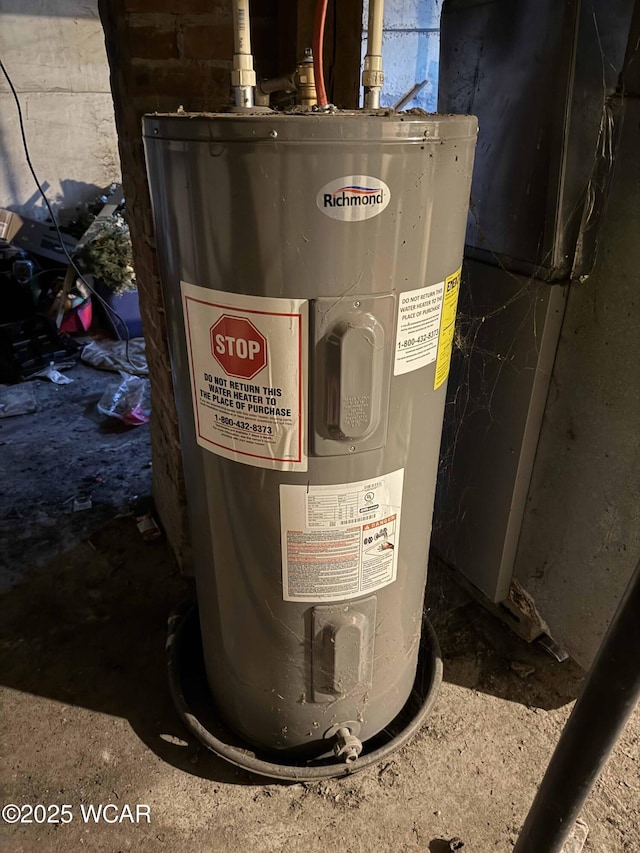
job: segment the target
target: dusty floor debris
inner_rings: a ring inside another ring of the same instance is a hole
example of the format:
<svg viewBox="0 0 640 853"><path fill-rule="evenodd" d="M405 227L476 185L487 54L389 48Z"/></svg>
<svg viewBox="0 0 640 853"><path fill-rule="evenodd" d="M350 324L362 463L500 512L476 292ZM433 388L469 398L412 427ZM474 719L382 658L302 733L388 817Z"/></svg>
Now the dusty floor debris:
<svg viewBox="0 0 640 853"><path fill-rule="evenodd" d="M28 387L33 395L37 411L0 420L0 449L3 471L11 473L10 480L6 474L0 494L0 590L8 588L36 566L46 563L56 554L81 541L119 512L126 512L139 496L147 495L151 487L151 457L148 426L128 427L99 413L96 406L108 384L113 381L113 374L79 364L67 373L75 382L62 386L36 380L12 388Z"/></svg>

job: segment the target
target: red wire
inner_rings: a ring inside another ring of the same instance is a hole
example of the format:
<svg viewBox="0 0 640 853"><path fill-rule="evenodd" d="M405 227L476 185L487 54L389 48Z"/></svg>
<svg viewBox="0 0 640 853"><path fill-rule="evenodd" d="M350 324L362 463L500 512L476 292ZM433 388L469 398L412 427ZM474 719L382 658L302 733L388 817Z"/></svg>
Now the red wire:
<svg viewBox="0 0 640 853"><path fill-rule="evenodd" d="M328 103L325 85L323 60L324 38L325 23L328 3L328 0L318 0L316 8L316 12L313 39L313 53L314 73L318 104L325 107Z"/></svg>

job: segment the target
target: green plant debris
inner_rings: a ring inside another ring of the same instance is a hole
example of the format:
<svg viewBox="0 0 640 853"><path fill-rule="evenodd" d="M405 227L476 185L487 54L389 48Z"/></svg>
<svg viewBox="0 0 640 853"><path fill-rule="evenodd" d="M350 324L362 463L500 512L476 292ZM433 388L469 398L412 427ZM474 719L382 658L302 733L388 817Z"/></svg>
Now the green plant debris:
<svg viewBox="0 0 640 853"><path fill-rule="evenodd" d="M76 256L85 271L101 281L116 295L136 289L136 282L133 263L132 245L128 226L123 216L118 213L101 223L89 241L78 249Z"/></svg>

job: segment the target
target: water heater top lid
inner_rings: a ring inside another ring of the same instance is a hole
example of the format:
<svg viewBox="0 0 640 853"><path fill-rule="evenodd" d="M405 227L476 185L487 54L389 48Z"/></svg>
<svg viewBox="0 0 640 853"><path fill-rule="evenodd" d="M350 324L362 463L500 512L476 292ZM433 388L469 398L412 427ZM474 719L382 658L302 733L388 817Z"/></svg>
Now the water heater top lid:
<svg viewBox="0 0 640 853"><path fill-rule="evenodd" d="M339 110L327 112L296 109L289 112L277 112L269 110L248 110L240 112L204 113L177 112L164 114L154 113L143 116L143 135L148 138L176 140L209 141L235 140L294 141L312 140L323 141L349 141L427 142L438 143L443 140L476 138L477 132L477 118L469 115L433 114L418 110L399 112L389 109L370 111L353 111Z"/></svg>

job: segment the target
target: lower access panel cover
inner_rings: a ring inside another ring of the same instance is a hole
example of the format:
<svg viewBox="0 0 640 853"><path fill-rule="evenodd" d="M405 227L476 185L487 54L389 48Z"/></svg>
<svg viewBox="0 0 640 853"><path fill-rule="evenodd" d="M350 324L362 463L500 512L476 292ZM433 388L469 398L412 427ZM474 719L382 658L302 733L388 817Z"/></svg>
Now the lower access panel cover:
<svg viewBox="0 0 640 853"><path fill-rule="evenodd" d="M314 702L328 702L359 688L365 693L371 684L373 669L376 604L376 596L350 604L331 605L314 607L312 613L312 681Z"/></svg>

